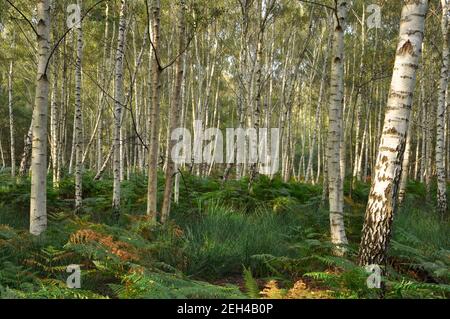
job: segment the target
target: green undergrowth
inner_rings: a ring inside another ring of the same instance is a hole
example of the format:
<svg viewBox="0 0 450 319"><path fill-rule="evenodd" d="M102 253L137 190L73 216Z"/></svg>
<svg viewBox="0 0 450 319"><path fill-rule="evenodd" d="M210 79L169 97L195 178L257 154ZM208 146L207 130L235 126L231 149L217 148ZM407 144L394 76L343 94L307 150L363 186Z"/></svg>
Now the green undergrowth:
<svg viewBox="0 0 450 319"><path fill-rule="evenodd" d="M111 211L112 180L107 176L101 181L93 181L93 174L87 172L83 180L84 211L76 217L72 213L74 188L72 178L63 179L55 190L48 179L49 230L38 238L27 234L29 207L29 179L16 180L0 173L0 297L6 298L319 298L448 298L450 293L450 229L448 220L444 221L435 213L434 205L426 201L425 189L421 183L409 183L406 201L395 218L393 236L389 252L389 260L383 280L385 291L367 288L368 272L357 265L357 254L366 201L370 186L359 182L351 190L346 182L345 222L349 243L346 257L333 257L333 247L329 242L329 222L327 208L321 201L321 185L310 185L293 182L285 183L280 179L258 178L250 192L247 180L225 182L214 178L200 178L183 173L180 184L180 202L172 205L171 220L165 225L157 224L145 216L147 187L145 176L134 175L122 184L122 208L119 220L113 218ZM66 284L67 265L81 265L81 289L69 289ZM159 178L159 191L162 196L163 179Z"/></svg>

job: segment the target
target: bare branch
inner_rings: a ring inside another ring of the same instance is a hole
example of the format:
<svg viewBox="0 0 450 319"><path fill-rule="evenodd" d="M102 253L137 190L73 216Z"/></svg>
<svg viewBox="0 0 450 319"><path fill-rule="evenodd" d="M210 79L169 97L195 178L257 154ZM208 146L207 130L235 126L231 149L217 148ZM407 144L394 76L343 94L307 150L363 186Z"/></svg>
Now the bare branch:
<svg viewBox="0 0 450 319"><path fill-rule="evenodd" d="M313 1L305 0L299 0L299 1L304 3L311 4L324 7L330 10L335 11L336 11L336 8L334 8L326 4L321 3Z"/></svg>
<svg viewBox="0 0 450 319"><path fill-rule="evenodd" d="M39 37L39 35L37 31L31 21L10 1L8 0L5 1L12 6L26 21L29 24L36 36L37 37Z"/></svg>
<svg viewBox="0 0 450 319"><path fill-rule="evenodd" d="M58 40L55 46L53 47L48 59L46 65L44 72L44 74L46 74L48 70L48 68L51 58L60 44L65 38L69 32L73 30L76 25L76 23L74 26L66 30L62 37ZM79 23L81 23L94 8L98 5L106 1L110 1L108 0L100 0L87 10L85 14L81 17ZM9 0L5 0L7 1Z"/></svg>

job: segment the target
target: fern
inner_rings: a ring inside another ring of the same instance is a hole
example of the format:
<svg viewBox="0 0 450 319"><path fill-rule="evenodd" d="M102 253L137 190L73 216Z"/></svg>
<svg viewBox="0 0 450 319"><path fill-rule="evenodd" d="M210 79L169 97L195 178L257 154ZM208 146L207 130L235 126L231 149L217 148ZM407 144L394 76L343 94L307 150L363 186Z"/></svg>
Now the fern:
<svg viewBox="0 0 450 319"><path fill-rule="evenodd" d="M62 249L58 249L52 246L48 246L36 252L32 252L32 257L24 260L25 264L34 268L44 273L49 274L61 273L66 271L66 268L69 263L67 262L70 257L74 254Z"/></svg>
<svg viewBox="0 0 450 319"><path fill-rule="evenodd" d="M15 288L19 288L25 283L33 283L36 279L35 273L32 272L31 269L18 265L8 261L0 262L0 285L7 287Z"/></svg>
<svg viewBox="0 0 450 319"><path fill-rule="evenodd" d="M244 267L243 275L245 287L250 298L258 298L260 297L258 284L256 280L254 278L252 274L251 270Z"/></svg>
<svg viewBox="0 0 450 319"><path fill-rule="evenodd" d="M450 285L440 285L427 283L423 283L415 282L404 278L399 282L388 281L387 284L389 288L389 296L396 298L436 298L445 299L449 297L450 291Z"/></svg>
<svg viewBox="0 0 450 319"><path fill-rule="evenodd" d="M307 277L322 281L328 284L334 285L338 277L338 275L330 273L324 272L313 272L309 273L306 273L302 276Z"/></svg>
<svg viewBox="0 0 450 319"><path fill-rule="evenodd" d="M119 293L118 297L122 298L151 299L184 299L188 298L199 299L205 299L242 298L246 297L236 287L230 286L225 287L212 285L204 282L189 280L180 276L160 272L160 273L151 272L145 271L134 271L127 275L123 276L123 283L126 289L117 289L117 287L112 287Z"/></svg>
<svg viewBox="0 0 450 319"><path fill-rule="evenodd" d="M263 299L282 299L286 296L287 292L285 289L281 289L278 287L278 283L274 280L270 280L272 281L267 282L264 288L260 293Z"/></svg>

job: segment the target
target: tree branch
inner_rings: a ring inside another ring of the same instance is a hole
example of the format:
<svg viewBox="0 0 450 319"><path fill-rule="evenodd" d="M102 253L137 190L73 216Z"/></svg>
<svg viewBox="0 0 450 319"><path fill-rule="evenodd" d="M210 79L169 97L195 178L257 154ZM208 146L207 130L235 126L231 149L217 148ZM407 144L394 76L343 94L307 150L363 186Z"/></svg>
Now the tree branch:
<svg viewBox="0 0 450 319"><path fill-rule="evenodd" d="M26 21L29 24L36 36L37 37L39 37L39 35L37 31L30 20L10 1L8 0L5 1L12 6Z"/></svg>
<svg viewBox="0 0 450 319"><path fill-rule="evenodd" d="M62 37L58 40L56 44L51 51L49 56L45 67L44 74L47 74L48 68L51 58L62 41L63 40L64 40L68 33L73 30L76 25L74 25L74 26L66 30ZM110 1L108 0L100 0L87 10L85 14L81 17L79 23L81 23L94 8L98 5L106 1ZM5 0L7 1L9 0Z"/></svg>
<svg viewBox="0 0 450 319"><path fill-rule="evenodd" d="M147 21L149 27L147 29L149 39L153 52L155 56L156 61L159 69L162 70L162 65L161 67L160 59L158 55L157 51L152 40L152 37L150 31L150 26L151 22L150 15L150 7L148 3L148 0L146 0L145 3L146 7Z"/></svg>
<svg viewBox="0 0 450 319"><path fill-rule="evenodd" d="M314 1L304 0L299 0L299 2L308 3L306 4L311 4L324 7L330 10L335 11L336 11L336 8L334 8L326 4L320 3Z"/></svg>

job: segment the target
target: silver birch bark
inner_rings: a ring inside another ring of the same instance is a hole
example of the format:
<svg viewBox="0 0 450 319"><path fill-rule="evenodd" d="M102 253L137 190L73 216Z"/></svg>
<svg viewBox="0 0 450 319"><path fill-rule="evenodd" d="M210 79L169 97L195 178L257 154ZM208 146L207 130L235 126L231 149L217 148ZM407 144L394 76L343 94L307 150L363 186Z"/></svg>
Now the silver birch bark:
<svg viewBox="0 0 450 319"><path fill-rule="evenodd" d="M436 161L437 185L437 202L438 212L443 216L447 210L446 182L445 159L445 119L446 99L448 87L449 48L449 36L450 34L448 17L449 9L449 5L446 0L441 0L442 10L442 18L441 25L443 40L441 75L438 100L436 118L437 135L436 140L436 147L435 151Z"/></svg>
<svg viewBox="0 0 450 319"><path fill-rule="evenodd" d="M433 143L435 132L434 130L435 126L435 107L429 102L425 102L427 110L426 115L427 120L426 129L427 133L426 138L425 175L426 200L431 201L431 190L433 174Z"/></svg>
<svg viewBox="0 0 450 319"><path fill-rule="evenodd" d="M152 56L152 78L151 89L152 99L151 112L149 120L150 122L150 141L148 164L148 184L147 207L147 215L151 216L155 221L157 217L157 173L158 169L159 149L160 114L160 93L161 83L160 79L161 75L161 69L159 64L160 48L160 0L154 0L151 9L153 27L152 28L153 33L152 38Z"/></svg>
<svg viewBox="0 0 450 319"><path fill-rule="evenodd" d="M59 176L60 158L58 155L60 151L60 147L59 116L59 98L58 94L59 72L59 54L55 54L52 59L52 87L50 107L50 150L52 166L52 185L54 189L58 188L59 184ZM54 42L58 41L59 34L57 28L54 28L52 34L53 40ZM54 3L52 7L54 11L55 9Z"/></svg>
<svg viewBox="0 0 450 319"><path fill-rule="evenodd" d="M318 99L316 112L315 117L315 124L314 129L308 161L307 167L306 171L305 182L309 182L313 179L312 172L314 149L317 143L317 138L320 126L321 108L325 89L326 73L328 65L327 63L329 58L328 53L325 53L325 55L322 70L322 75L320 83L319 95ZM327 49L331 44L331 31L327 43ZM320 146L318 146L318 153L320 152ZM318 160L320 158L320 154L318 154Z"/></svg>
<svg viewBox="0 0 450 319"><path fill-rule="evenodd" d="M73 117L72 138L70 155L69 162L69 166L68 171L69 175L72 175L73 173L75 159L76 151L76 112L74 112ZM74 33L70 33L71 38L71 42L74 43L74 51L76 51L76 40L75 35ZM68 105L70 100L70 96L68 96ZM68 94L70 94L70 90L68 90Z"/></svg>
<svg viewBox="0 0 450 319"><path fill-rule="evenodd" d="M403 158L414 90L416 82L416 75L422 50L422 45L424 34L425 17L428 9L428 0L404 0L400 23L400 36L396 56L382 134L375 169L374 177L366 210L365 221L363 228L359 254L359 264L364 265L376 264L384 266L386 259L386 253L390 239L391 227L397 204L398 189L401 175Z"/></svg>
<svg viewBox="0 0 450 319"><path fill-rule="evenodd" d="M0 156L2 164L0 171L1 170L3 170L5 168L6 164L4 154L3 148L1 140L1 137L0 139Z"/></svg>
<svg viewBox="0 0 450 319"><path fill-rule="evenodd" d="M76 25L77 45L76 53L75 74L75 138L74 136L75 144L75 212L77 213L81 211L82 205L82 181L83 159L83 127L81 94L82 90L82 63L83 41L83 37L81 21ZM82 1L80 0L78 2L79 7L82 8Z"/></svg>
<svg viewBox="0 0 450 319"><path fill-rule="evenodd" d="M336 1L336 13L335 26L333 38L333 46L331 76L329 110L328 147L328 178L329 188L330 222L331 242L336 245L335 253L342 256L346 250L344 246L348 243L345 232L343 205L343 190L341 186L341 158L340 153L341 139L343 124L342 118L343 112L344 74L344 31L345 23L348 11L348 1L342 0Z"/></svg>
<svg viewBox="0 0 450 319"><path fill-rule="evenodd" d="M22 154L21 159L19 170L19 176L25 176L27 173L29 167L29 163L30 155L32 148L33 125L33 120L32 120L28 131L25 137L24 142L24 149Z"/></svg>
<svg viewBox="0 0 450 319"><path fill-rule="evenodd" d="M105 23L103 51L102 64L101 79L102 87L106 90L106 74L107 70L106 66L108 59L108 42L107 42L109 34L109 5L107 2L105 5ZM102 141L103 127L103 120L101 119L98 124L97 137L97 144L96 148L97 156L96 164L97 172L100 170L102 163L102 155L103 145ZM102 112L104 99L105 95L103 91L104 90L100 90L99 99L99 105L100 109L99 112L101 118Z"/></svg>
<svg viewBox="0 0 450 319"><path fill-rule="evenodd" d="M426 154L427 142L427 116L425 98L425 80L426 79L422 78L421 85L421 107L422 111L421 124L422 131L421 138L422 136L421 143L422 147L421 148L420 182L423 183L425 179L426 163Z"/></svg>
<svg viewBox="0 0 450 319"><path fill-rule="evenodd" d="M171 139L170 135L173 130L176 129L179 124L179 114L181 110L181 106L182 98L181 93L184 68L184 55L183 51L185 46L184 34L185 30L184 16L185 6L184 0L181 0L179 6L179 33L178 54L181 54L176 61L175 70L175 82L173 100L171 104L170 111L169 136L168 150L167 165L165 175L165 186L162 209L161 212L161 223L165 223L169 216L172 193L173 191L174 177L176 166L172 158L172 150L176 141Z"/></svg>
<svg viewBox="0 0 450 319"><path fill-rule="evenodd" d="M120 12L118 36L115 63L115 83L114 96L115 100L114 113L113 161L113 201L112 205L115 214L118 214L120 209L121 184L120 173L121 165L120 140L121 134L120 134L122 123L122 109L124 102L124 97L123 93L124 89L123 78L125 44L126 20L126 13L127 5L126 0L122 0Z"/></svg>
<svg viewBox="0 0 450 319"><path fill-rule="evenodd" d="M414 173L413 177L415 181L416 180L418 179L419 165L420 157L419 159L420 153L420 134L419 130L417 130L416 139L415 159ZM419 117L421 114L422 113L418 113ZM420 106L420 101L419 104Z"/></svg>
<svg viewBox="0 0 450 319"><path fill-rule="evenodd" d="M356 180L361 181L363 173L362 167L363 163L363 159L365 151L368 149L367 137L368 133L368 126L370 118L369 116L370 116L369 110L366 110L367 113L366 116L363 133L361 140L361 146L360 153L358 156L357 164L356 169L357 167L356 174Z"/></svg>
<svg viewBox="0 0 450 319"><path fill-rule="evenodd" d="M186 60L183 65L183 76L184 74L182 85L181 99L182 107L181 116L180 127L185 127L186 119L187 108L186 97L186 75L187 65ZM175 176L174 197L174 201L177 205L179 203L180 191L180 179L181 173L177 173ZM181 166L181 168L184 168L185 164L184 162Z"/></svg>
<svg viewBox="0 0 450 319"><path fill-rule="evenodd" d="M66 126L67 118L67 95L68 97L67 88L67 73L66 40L64 37L62 44L62 50L61 54L62 64L61 94L60 101L60 108L57 121L58 121L59 132L58 133L59 146L57 150L57 158L56 179L58 185L61 179L61 174L62 168L64 164L65 158L66 144L66 134L67 130Z"/></svg>
<svg viewBox="0 0 450 319"><path fill-rule="evenodd" d="M239 128L244 128L245 124L246 107L249 103L246 92L250 91L247 83L249 82L248 57L248 44L249 40L248 36L249 32L249 14L252 2L245 0L244 1L240 0L239 2L242 16L240 22L241 31L240 36L240 46L238 68L239 66L238 75L238 94L237 98L238 106L238 112ZM242 163L236 163L236 178L237 180L241 178L244 172L245 165ZM224 175L228 175L228 173Z"/></svg>
<svg viewBox="0 0 450 319"><path fill-rule="evenodd" d="M11 177L15 177L16 173L15 152L15 139L14 134L15 130L14 125L13 102L13 62L11 59L10 63L8 75L8 103L9 115L10 137L10 151L11 157L10 155L11 163Z"/></svg>
<svg viewBox="0 0 450 319"><path fill-rule="evenodd" d="M30 233L37 236L46 230L47 226L46 176L47 172L47 114L49 89L48 68L47 69L50 52L50 0L39 0L37 4L38 64L37 70L35 104L33 112L33 127L31 169L31 183L30 206Z"/></svg>
<svg viewBox="0 0 450 319"><path fill-rule="evenodd" d="M412 129L413 125L411 124L410 124L407 132L407 136L405 150L404 156L402 164L402 171L400 185L399 190L399 194L398 198L399 204L402 204L404 201L406 193L406 188L408 180L408 171L410 155L410 151L412 134Z"/></svg>
<svg viewBox="0 0 450 319"><path fill-rule="evenodd" d="M58 157L59 136L58 127L58 105L57 100L58 78L58 74L55 60L54 58L53 74L52 79L53 81L51 97L50 116L50 142L52 165L52 178L53 188L58 188L58 172L57 174L59 164Z"/></svg>
<svg viewBox="0 0 450 319"><path fill-rule="evenodd" d="M359 181L361 180L361 167L362 157L364 146L364 136L360 145L360 135L359 133L361 128L363 115L362 112L362 100L364 92L362 92L362 88L358 88L358 94L356 103L357 111L357 123L355 141L355 154L353 174L353 178L352 182ZM359 71L360 71L359 78L360 83L363 79L364 75L364 71L365 63L364 65L365 49L365 45L366 31L365 24L366 26L365 11L365 5L363 5L363 12L361 22L361 49ZM364 129L363 136L366 132L366 126ZM361 146L361 150L359 150L359 146ZM356 72L355 68L353 71Z"/></svg>

